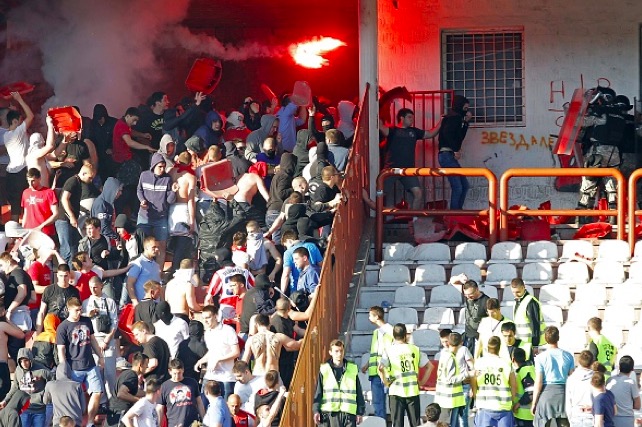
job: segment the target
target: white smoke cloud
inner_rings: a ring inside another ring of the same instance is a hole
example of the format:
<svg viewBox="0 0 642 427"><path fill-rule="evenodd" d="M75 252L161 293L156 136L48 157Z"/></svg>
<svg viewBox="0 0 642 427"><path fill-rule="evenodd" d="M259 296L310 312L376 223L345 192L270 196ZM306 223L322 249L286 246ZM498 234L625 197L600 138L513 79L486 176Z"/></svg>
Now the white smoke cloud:
<svg viewBox="0 0 642 427"><path fill-rule="evenodd" d="M281 56L287 52L287 47L269 47L254 43L239 46L225 45L213 37L193 33L180 25L188 12L189 0L26 0L9 14L9 38L12 43L19 43L22 48L9 50L0 71L6 84L18 80L33 80L33 64L41 54L43 76L54 90L54 96L45 102L43 111L53 106L78 105L84 115L90 115L94 104L104 103L112 115L119 116L129 106L138 104L154 91L164 72L157 55L157 48L178 47L197 54L204 54L224 60L239 61L251 58Z"/></svg>

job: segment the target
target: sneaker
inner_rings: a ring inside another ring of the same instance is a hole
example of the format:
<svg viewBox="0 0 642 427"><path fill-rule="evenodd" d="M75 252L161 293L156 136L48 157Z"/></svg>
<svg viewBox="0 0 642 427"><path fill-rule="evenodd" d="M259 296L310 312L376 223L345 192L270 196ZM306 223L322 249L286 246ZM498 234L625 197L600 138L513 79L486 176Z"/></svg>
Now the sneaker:
<svg viewBox="0 0 642 427"><path fill-rule="evenodd" d="M131 364L124 358L122 357L118 357L116 363L116 368L122 370L131 368Z"/></svg>

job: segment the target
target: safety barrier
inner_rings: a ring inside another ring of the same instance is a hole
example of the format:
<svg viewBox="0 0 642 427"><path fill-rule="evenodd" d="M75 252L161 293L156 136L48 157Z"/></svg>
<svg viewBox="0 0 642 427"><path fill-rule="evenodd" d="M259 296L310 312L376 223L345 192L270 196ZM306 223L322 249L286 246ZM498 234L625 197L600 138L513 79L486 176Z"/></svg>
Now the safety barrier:
<svg viewBox="0 0 642 427"><path fill-rule="evenodd" d="M489 245L494 244L497 240L497 223L496 202L498 194L498 182L496 177L488 168L395 168L382 170L377 178L376 188L377 192L376 209L375 260L379 262L383 259L383 229L385 216L451 216L458 215L481 216L489 216ZM384 207L384 179L394 176L415 176L419 177L432 176L453 176L484 177L488 179L488 195L489 205L488 210L452 210L448 209L442 210L410 210Z"/></svg>
<svg viewBox="0 0 642 427"><path fill-rule="evenodd" d="M563 169L557 168L517 168L508 170L500 177L500 214L499 235L501 241L508 240L508 220L510 216L522 216L526 215L537 216L552 216L556 215L575 216L593 216L597 215L612 216L617 216L617 239L624 240L625 225L626 181L623 175L619 170L612 168L567 168ZM617 211L611 210L585 209L554 209L546 210L538 209L516 210L509 210L509 189L508 184L511 178L520 177L555 177L558 176L573 176L614 177L617 181Z"/></svg>
<svg viewBox="0 0 642 427"><path fill-rule="evenodd" d="M628 240L632 255L634 250L636 239L635 233L636 219L637 217L642 215L642 210L637 210L638 196L636 188L637 187L637 183L642 177L642 169L636 169L631 175L628 180Z"/></svg>
<svg viewBox="0 0 642 427"><path fill-rule="evenodd" d="M372 89L368 85L361 104L354 140L342 189L345 200L336 211L331 234L326 251L317 292L316 302L311 314L305 338L301 347L296 365L293 379L280 423L281 427L313 427L312 403L320 365L327 360L330 341L338 337L355 264L366 217L366 213L362 197L362 189L367 188L369 171L368 152L368 91Z"/></svg>

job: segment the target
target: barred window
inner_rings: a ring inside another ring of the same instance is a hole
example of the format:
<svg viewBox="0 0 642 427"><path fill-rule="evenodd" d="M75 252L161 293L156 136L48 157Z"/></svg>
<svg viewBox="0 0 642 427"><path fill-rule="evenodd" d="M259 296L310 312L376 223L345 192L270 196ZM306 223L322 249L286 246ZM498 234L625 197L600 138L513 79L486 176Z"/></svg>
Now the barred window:
<svg viewBox="0 0 642 427"><path fill-rule="evenodd" d="M473 123L477 126L524 126L524 33L522 27L503 30L443 30L442 35L442 88L455 90L455 94L462 94L470 100L470 109L473 115Z"/></svg>

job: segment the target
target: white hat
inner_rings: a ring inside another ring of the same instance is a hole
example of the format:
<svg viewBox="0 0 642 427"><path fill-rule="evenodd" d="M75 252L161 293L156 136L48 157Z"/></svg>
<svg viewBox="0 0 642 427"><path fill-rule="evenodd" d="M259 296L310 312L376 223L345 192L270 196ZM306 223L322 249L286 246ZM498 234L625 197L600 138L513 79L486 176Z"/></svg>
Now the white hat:
<svg viewBox="0 0 642 427"><path fill-rule="evenodd" d="M6 237L17 238L24 237L29 231L21 226L18 222L14 221L10 221L5 224L5 233Z"/></svg>

